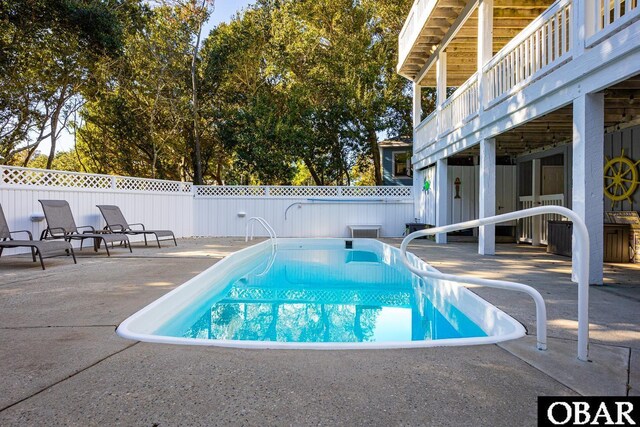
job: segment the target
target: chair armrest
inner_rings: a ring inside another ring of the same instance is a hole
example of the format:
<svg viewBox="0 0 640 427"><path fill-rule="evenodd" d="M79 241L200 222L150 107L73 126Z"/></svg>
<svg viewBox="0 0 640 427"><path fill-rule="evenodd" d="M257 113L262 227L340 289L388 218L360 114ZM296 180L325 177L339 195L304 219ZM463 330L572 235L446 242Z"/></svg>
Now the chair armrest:
<svg viewBox="0 0 640 427"><path fill-rule="evenodd" d="M88 229L91 231L86 231L82 233L95 233L95 228L92 226L80 226L75 228L79 229L77 230L84 229Z"/></svg>
<svg viewBox="0 0 640 427"><path fill-rule="evenodd" d="M110 224L112 225L108 225L104 228L112 232L121 232L126 231L126 229L123 225L119 224Z"/></svg>
<svg viewBox="0 0 640 427"><path fill-rule="evenodd" d="M59 237L64 237L69 234L64 228L60 227L56 227L54 228L47 228L41 237L41 240L45 240L46 236L45 232L48 231L50 235L54 238ZM62 231L62 236L58 235L56 237L56 232L59 232L57 231Z"/></svg>
<svg viewBox="0 0 640 427"><path fill-rule="evenodd" d="M147 229L145 228L144 224L140 223L135 223L133 224L129 224L129 225L131 229L131 226L137 225L141 226L143 231Z"/></svg>
<svg viewBox="0 0 640 427"><path fill-rule="evenodd" d="M31 232L27 230L22 230L18 231L11 231L9 232L10 234L25 233L28 235L29 239L29 240L33 240L33 237Z"/></svg>

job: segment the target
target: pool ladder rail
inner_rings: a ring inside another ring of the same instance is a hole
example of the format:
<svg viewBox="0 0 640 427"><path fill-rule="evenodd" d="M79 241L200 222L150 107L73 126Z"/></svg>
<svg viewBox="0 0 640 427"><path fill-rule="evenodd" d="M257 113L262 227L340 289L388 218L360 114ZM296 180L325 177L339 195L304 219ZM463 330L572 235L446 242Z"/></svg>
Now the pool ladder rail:
<svg viewBox="0 0 640 427"><path fill-rule="evenodd" d="M265 270L255 276L259 277L264 275L269 272L274 262L277 249L277 236L275 231L271 225L262 217L252 217L247 220L245 232L245 242L247 242L254 239L255 231L255 224L258 223L268 232L271 243L271 254Z"/></svg>
<svg viewBox="0 0 640 427"><path fill-rule="evenodd" d="M573 279L578 282L578 344L577 355L579 360L588 361L589 328L588 313L589 271L589 238L588 231L584 222L575 212L567 208L559 206L541 206L480 219L417 231L406 236L403 240L401 246L402 260L408 269L420 277L444 280L463 284L468 284L524 292L531 296L536 304L537 330L537 349L546 351L547 345L547 316L545 303L540 293L532 287L519 283L500 280L493 280L467 276L461 276L441 273L435 270L431 271L416 268L409 260L407 256L407 249L409 242L419 237L461 230L546 214L558 214L566 217L573 221L574 249L576 255L573 259L572 272Z"/></svg>

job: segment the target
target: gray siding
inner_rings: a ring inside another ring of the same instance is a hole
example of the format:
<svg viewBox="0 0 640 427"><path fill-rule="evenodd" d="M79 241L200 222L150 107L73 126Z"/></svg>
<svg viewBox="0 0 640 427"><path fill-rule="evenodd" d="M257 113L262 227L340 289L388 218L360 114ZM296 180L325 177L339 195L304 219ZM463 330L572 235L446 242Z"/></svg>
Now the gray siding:
<svg viewBox="0 0 640 427"><path fill-rule="evenodd" d="M411 177L401 178L393 178L393 153L397 152L399 153L408 152L411 157L411 147L405 148L395 148L390 147L382 149L383 182L383 185L390 185L413 186L413 180Z"/></svg>
<svg viewBox="0 0 640 427"><path fill-rule="evenodd" d="M640 126L635 126L623 130L607 134L605 134L604 145L605 165L608 160L622 155L622 150L624 150L624 156L630 159L634 162L640 161ZM606 196L604 200L604 210L607 211L616 210L614 211L640 210L640 185L631 197L631 202L627 200L621 201L612 206L612 201ZM640 164L635 166L637 171L640 172ZM631 174L627 177L630 178Z"/></svg>

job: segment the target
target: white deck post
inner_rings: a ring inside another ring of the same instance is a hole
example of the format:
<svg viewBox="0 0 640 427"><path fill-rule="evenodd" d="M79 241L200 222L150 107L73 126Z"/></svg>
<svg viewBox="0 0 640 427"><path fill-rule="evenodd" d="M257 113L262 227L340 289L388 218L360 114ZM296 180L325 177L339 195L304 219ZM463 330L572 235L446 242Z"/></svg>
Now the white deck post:
<svg viewBox="0 0 640 427"><path fill-rule="evenodd" d="M590 238L589 259L589 284L603 284L603 213L604 209L603 192L604 155L603 151L604 139L604 93L579 95L573 102L573 127L572 208L585 222ZM579 250L573 250L573 262L584 256ZM576 239L574 230L574 249ZM572 278L575 279L575 270Z"/></svg>
<svg viewBox="0 0 640 427"><path fill-rule="evenodd" d="M541 160L538 158L532 160L532 204L534 208L540 206L541 184ZM532 218L532 246L539 246L541 243L542 216L536 216Z"/></svg>
<svg viewBox="0 0 640 427"><path fill-rule="evenodd" d="M483 139L480 144L480 162L479 185L479 215L480 219L496 215L496 143L494 138L489 139ZM479 226L478 253L482 255L495 255L495 224Z"/></svg>
<svg viewBox="0 0 640 427"><path fill-rule="evenodd" d="M596 32L596 16L595 11L597 4L594 8L594 2L590 1L573 1L572 5L570 36L572 54L574 58L583 54L586 48L585 43L588 38Z"/></svg>
<svg viewBox="0 0 640 427"><path fill-rule="evenodd" d="M447 87L447 56L446 52L439 52L438 59L436 65L436 104L437 116L436 118L438 122L437 129L438 129L437 134L439 135L447 129L442 129L441 110L442 104L446 101L447 97L446 91Z"/></svg>
<svg viewBox="0 0 640 427"><path fill-rule="evenodd" d="M413 82L413 125L414 129L418 127L422 120L421 91L421 86L417 82ZM415 131L414 133L414 139L415 137Z"/></svg>
<svg viewBox="0 0 640 427"><path fill-rule="evenodd" d="M438 159L436 166L436 226L442 226L447 225L448 209L448 181L447 170L448 172L447 158ZM443 244L447 244L447 237L446 233L436 234L436 243Z"/></svg>
<svg viewBox="0 0 640 427"><path fill-rule="evenodd" d="M424 206L425 202L424 197L423 185L425 177L425 170L413 170L413 188L414 210L414 218L422 222L424 221Z"/></svg>
<svg viewBox="0 0 640 427"><path fill-rule="evenodd" d="M417 82L413 82L413 89L413 148L418 147L417 133L415 130L420 124L422 120L421 90L421 86ZM413 176L415 218L422 218L422 198L423 194L422 189L422 182L424 173L414 169Z"/></svg>
<svg viewBox="0 0 640 427"><path fill-rule="evenodd" d="M490 61L493 55L493 0L481 0L478 7L478 28L477 51L478 87L479 103L480 111L483 111L489 99L488 90L482 71L483 66Z"/></svg>

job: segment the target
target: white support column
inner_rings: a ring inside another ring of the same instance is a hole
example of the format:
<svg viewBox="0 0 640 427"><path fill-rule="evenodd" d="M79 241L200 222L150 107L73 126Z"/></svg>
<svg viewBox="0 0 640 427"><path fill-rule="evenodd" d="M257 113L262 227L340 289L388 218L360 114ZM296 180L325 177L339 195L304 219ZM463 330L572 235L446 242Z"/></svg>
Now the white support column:
<svg viewBox="0 0 640 427"><path fill-rule="evenodd" d="M537 158L532 160L532 189L533 207L537 207L541 205L540 199L541 191L541 159ZM532 246L539 246L541 243L542 216L536 216L532 218Z"/></svg>
<svg viewBox="0 0 640 427"><path fill-rule="evenodd" d="M421 91L421 87L418 83L414 82L413 85L413 124L414 130L420 124L422 120Z"/></svg>
<svg viewBox="0 0 640 427"><path fill-rule="evenodd" d="M448 167L446 158L438 159L436 166L436 226L440 226L447 225L448 209L448 179L447 175ZM447 244L447 237L446 233L436 234L436 243L443 244Z"/></svg>
<svg viewBox="0 0 640 427"><path fill-rule="evenodd" d="M423 190L423 185L425 178L425 170L413 170L413 182L414 204L414 218L420 222L424 222L425 217L424 213L425 199L425 193Z"/></svg>
<svg viewBox="0 0 640 427"><path fill-rule="evenodd" d="M446 158L438 160L436 164L436 226L446 225L448 214L448 182L447 173L448 167ZM438 135L443 133L441 117L442 104L446 101L447 97L446 91L447 87L447 52L441 51L438 56L436 67L436 103L438 126ZM446 233L436 234L436 243L443 244L447 244L447 238Z"/></svg>
<svg viewBox="0 0 640 427"><path fill-rule="evenodd" d="M420 145L417 137L417 133L415 130L421 122L422 118L421 91L421 87L417 82L413 82L413 151ZM415 169L413 172L414 200L414 204L415 218L420 218L422 217L421 213L422 211L421 207L423 194L422 189L423 173Z"/></svg>
<svg viewBox="0 0 640 427"><path fill-rule="evenodd" d="M496 143L494 138L482 140L480 144L480 161L479 184L479 217L480 219L496 215ZM482 255L495 255L495 224L492 224L479 227L479 238L478 253Z"/></svg>
<svg viewBox="0 0 640 427"><path fill-rule="evenodd" d="M572 210L584 220L590 237L590 248L586 249L577 248L575 242L575 233L573 240L573 262L585 256L581 251L588 250L589 262L589 284L603 284L603 219L604 203L603 199L604 125L604 93L581 95L573 101L573 127Z"/></svg>
<svg viewBox="0 0 640 427"><path fill-rule="evenodd" d="M490 61L493 55L493 0L481 0L478 6L478 28L477 51L478 88L480 108L482 112L489 99L488 92L487 83L483 77L482 70L483 66Z"/></svg>
<svg viewBox="0 0 640 427"><path fill-rule="evenodd" d="M442 104L446 101L447 97L446 91L447 87L447 56L446 52L439 52L438 59L436 65L436 105L438 125L438 130L437 134L440 135L445 129L441 128L442 121L440 117L441 115Z"/></svg>

